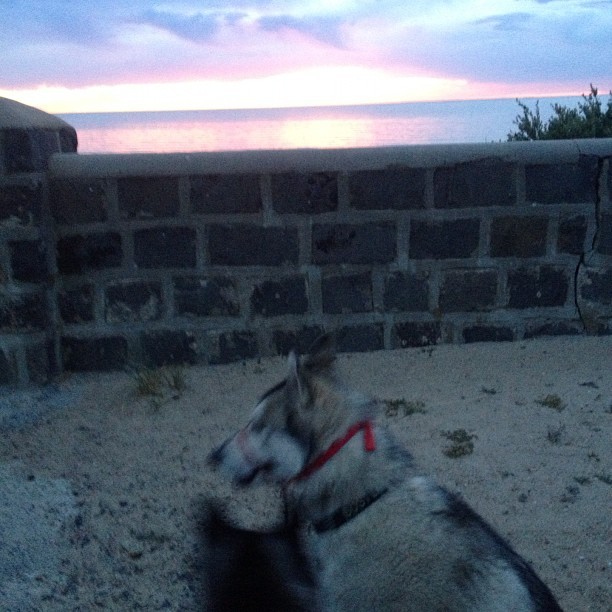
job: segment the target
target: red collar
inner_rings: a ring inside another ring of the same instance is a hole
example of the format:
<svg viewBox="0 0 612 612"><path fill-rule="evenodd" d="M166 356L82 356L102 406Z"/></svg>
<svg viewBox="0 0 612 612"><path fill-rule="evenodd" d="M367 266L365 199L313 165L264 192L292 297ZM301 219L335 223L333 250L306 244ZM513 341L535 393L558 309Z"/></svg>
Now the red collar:
<svg viewBox="0 0 612 612"><path fill-rule="evenodd" d="M369 420L364 420L356 423L348 429L345 435L341 438L335 440L327 449L308 464L295 476L290 479L287 484L307 478L319 469L345 446L356 434L362 430L364 431L364 448L366 452L373 452L376 448L372 422Z"/></svg>

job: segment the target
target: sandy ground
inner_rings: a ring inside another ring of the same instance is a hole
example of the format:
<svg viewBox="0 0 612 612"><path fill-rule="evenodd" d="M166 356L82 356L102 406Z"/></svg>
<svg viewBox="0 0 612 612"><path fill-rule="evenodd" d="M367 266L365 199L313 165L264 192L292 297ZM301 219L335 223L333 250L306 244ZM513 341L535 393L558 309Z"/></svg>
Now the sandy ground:
<svg viewBox="0 0 612 612"><path fill-rule="evenodd" d="M272 526L281 520L278 492L265 489L235 490L206 467L208 451L246 420L256 398L284 375L285 360L279 358L215 367L196 367L183 370L187 388L180 394L165 388L163 399L138 396L134 377L126 374L71 376L58 385L29 391L0 392L0 610L198 610L198 575L193 568L198 501L205 495L224 499L235 518L248 527ZM462 496L530 561L567 611L610 611L612 599L612 337L567 337L526 342L453 346L338 356L339 367L351 385L392 403L381 417L399 436L425 471ZM453 442L443 434L463 429L471 437L473 452L456 457L446 455Z"/></svg>

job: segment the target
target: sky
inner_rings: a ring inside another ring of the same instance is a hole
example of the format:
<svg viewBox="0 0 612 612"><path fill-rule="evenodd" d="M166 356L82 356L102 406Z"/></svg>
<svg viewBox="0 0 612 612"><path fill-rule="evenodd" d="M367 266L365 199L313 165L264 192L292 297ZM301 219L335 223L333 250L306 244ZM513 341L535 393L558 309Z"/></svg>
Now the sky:
<svg viewBox="0 0 612 612"><path fill-rule="evenodd" d="M605 95L612 87L612 0L231 0L129 0L0 0L0 97L10 98L52 113L251 108L384 103L419 101L559 96L587 94L591 82Z"/></svg>

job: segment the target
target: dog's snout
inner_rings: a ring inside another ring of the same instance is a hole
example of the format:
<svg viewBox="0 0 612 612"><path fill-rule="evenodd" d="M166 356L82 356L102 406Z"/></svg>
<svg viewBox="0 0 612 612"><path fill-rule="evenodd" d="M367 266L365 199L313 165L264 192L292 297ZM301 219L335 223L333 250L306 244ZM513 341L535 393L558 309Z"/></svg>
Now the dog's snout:
<svg viewBox="0 0 612 612"><path fill-rule="evenodd" d="M215 466L219 465L222 461L225 447L227 443L227 441L220 446L212 451L208 456L207 461L209 465Z"/></svg>

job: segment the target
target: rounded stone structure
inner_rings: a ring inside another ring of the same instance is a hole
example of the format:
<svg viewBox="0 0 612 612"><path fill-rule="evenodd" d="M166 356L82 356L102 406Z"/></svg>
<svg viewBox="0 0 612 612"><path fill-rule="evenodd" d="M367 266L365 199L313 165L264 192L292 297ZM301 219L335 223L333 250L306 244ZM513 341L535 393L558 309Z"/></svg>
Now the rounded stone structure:
<svg viewBox="0 0 612 612"><path fill-rule="evenodd" d="M0 174L10 174L22 172L44 171L49 155L58 152L76 152L78 144L76 130L67 123L59 118L27 105L5 98L0 97L0 141L2 150L0 156Z"/></svg>
<svg viewBox="0 0 612 612"><path fill-rule="evenodd" d="M44 382L58 369L57 342L52 304L55 257L46 194L46 173L49 157L55 153L77 153L77 135L74 128L61 119L37 109L0 96L0 385L26 384L34 382Z"/></svg>

